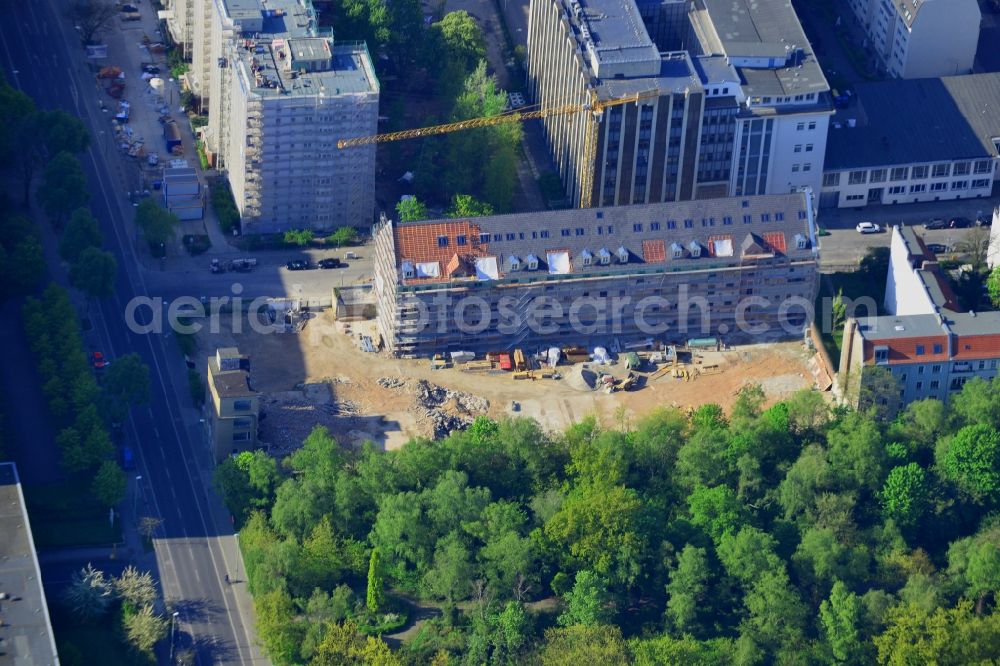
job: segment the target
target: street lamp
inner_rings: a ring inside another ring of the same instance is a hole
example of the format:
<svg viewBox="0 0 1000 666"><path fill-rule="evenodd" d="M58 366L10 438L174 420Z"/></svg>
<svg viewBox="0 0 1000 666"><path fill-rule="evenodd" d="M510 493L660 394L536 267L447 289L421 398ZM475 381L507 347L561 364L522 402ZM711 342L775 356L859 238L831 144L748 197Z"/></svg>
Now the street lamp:
<svg viewBox="0 0 1000 666"><path fill-rule="evenodd" d="M142 475L136 475L135 480L135 488L133 496L133 518L137 520L137 501L138 495L140 491L140 483L142 479Z"/></svg>
<svg viewBox="0 0 1000 666"><path fill-rule="evenodd" d="M175 633L175 623L179 615L179 611L172 612L171 621L170 651L169 663L174 664Z"/></svg>

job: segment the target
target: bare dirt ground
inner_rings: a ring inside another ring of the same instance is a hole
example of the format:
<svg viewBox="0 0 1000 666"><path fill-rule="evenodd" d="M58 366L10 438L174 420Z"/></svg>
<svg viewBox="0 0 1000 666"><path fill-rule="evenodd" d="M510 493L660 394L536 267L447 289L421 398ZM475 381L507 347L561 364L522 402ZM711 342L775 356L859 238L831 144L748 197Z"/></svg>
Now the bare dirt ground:
<svg viewBox="0 0 1000 666"><path fill-rule="evenodd" d="M265 393L264 439L281 451L293 449L316 423L326 425L341 443L357 445L368 439L389 450L400 446L413 437L431 437L468 422L481 412L494 416L513 413L516 401L518 414L534 418L546 429L557 431L591 414L610 425L621 418L633 418L660 406L693 407L715 401L728 411L742 385L759 382L772 403L814 382L806 366L809 354L801 343L760 344L701 354L701 374L689 381L666 376L653 380L647 368L637 390L610 394L589 389L580 379L581 366L559 366L563 379L513 380L510 374L486 375L456 369L432 370L427 360L403 360L359 350L356 336L371 323L347 324L334 321L329 310L311 319L301 333L262 334L245 331L235 335L223 319L220 333L198 333L198 355L203 359L221 346L236 346L251 359L251 379L255 389ZM620 363L612 366L587 365L590 370L624 376L627 370Z"/></svg>

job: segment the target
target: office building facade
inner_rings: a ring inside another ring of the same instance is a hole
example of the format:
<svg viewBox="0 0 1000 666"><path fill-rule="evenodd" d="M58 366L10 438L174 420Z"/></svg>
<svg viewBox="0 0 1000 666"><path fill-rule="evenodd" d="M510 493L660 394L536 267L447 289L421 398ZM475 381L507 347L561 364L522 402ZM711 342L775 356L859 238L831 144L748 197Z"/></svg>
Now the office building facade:
<svg viewBox="0 0 1000 666"><path fill-rule="evenodd" d="M541 107L634 99L626 104L606 107L598 117L597 145L590 149L583 114L558 114L544 119L545 135L572 204L580 204L585 171L593 167L591 199L595 207L786 192L819 186L830 110L829 89L791 6L783 3L725 3L719 0L700 0L694 3L593 0L532 0L530 8L527 65L529 93Z"/></svg>

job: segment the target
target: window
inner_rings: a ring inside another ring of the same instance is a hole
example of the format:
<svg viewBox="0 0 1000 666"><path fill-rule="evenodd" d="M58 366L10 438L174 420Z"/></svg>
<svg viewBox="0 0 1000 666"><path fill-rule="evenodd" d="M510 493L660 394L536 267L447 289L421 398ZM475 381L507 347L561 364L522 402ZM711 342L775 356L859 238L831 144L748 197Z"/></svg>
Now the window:
<svg viewBox="0 0 1000 666"><path fill-rule="evenodd" d="M733 224L733 220L731 216L724 216L723 219L723 225L731 225Z"/></svg>
<svg viewBox="0 0 1000 666"><path fill-rule="evenodd" d="M968 188L968 180L960 180L958 181L953 181L951 184L951 190L963 190Z"/></svg>
<svg viewBox="0 0 1000 666"><path fill-rule="evenodd" d="M801 131L805 129L805 123L801 122L797 123L796 128L797 131Z"/></svg>
<svg viewBox="0 0 1000 666"><path fill-rule="evenodd" d="M547 230L543 230L541 231L540 232L540 237L544 239L549 238L550 232Z"/></svg>
<svg viewBox="0 0 1000 666"><path fill-rule="evenodd" d="M905 191L905 186L893 186L889 188L889 194L903 194Z"/></svg>
<svg viewBox="0 0 1000 666"><path fill-rule="evenodd" d="M805 151L806 152L812 152L814 147L813 144L806 144Z"/></svg>
<svg viewBox="0 0 1000 666"><path fill-rule="evenodd" d="M251 410L251 406L252 404L250 400L234 400L233 407L234 411L243 412Z"/></svg>
<svg viewBox="0 0 1000 666"><path fill-rule="evenodd" d="M950 164L937 164L933 166L932 173L932 177L946 177L950 175Z"/></svg>
<svg viewBox="0 0 1000 666"><path fill-rule="evenodd" d="M774 218L775 216L775 221L782 221L784 220L784 216L783 212L779 212L781 211L775 213Z"/></svg>
<svg viewBox="0 0 1000 666"><path fill-rule="evenodd" d="M571 235L571 230L566 228L562 229L561 230L561 236L566 237L572 236Z"/></svg>
<svg viewBox="0 0 1000 666"><path fill-rule="evenodd" d="M742 200L741 203L741 207L744 208L748 208L749 206L749 201L747 200Z"/></svg>
<svg viewBox="0 0 1000 666"><path fill-rule="evenodd" d="M493 241L495 242L499 242L503 240L503 234L494 234L493 237Z"/></svg>
<svg viewBox="0 0 1000 666"><path fill-rule="evenodd" d="M796 144L794 147L793 152L796 153L801 153L803 148L802 144Z"/></svg>
<svg viewBox="0 0 1000 666"><path fill-rule="evenodd" d="M974 174L986 174L991 172L992 168L992 164L991 160L980 160L975 163Z"/></svg>
<svg viewBox="0 0 1000 666"><path fill-rule="evenodd" d="M793 164L791 168L791 170L793 173L801 171L800 170L800 164Z"/></svg>
<svg viewBox="0 0 1000 666"><path fill-rule="evenodd" d="M684 222L684 228L692 228L693 226L693 220L691 219L685 219Z"/></svg>
<svg viewBox="0 0 1000 666"><path fill-rule="evenodd" d="M490 235L485 233L481 233L479 236L479 241L481 244L485 244L489 243L490 237Z"/></svg>
<svg viewBox="0 0 1000 666"><path fill-rule="evenodd" d="M887 173L887 169L873 169L870 173L870 183L880 183L885 182Z"/></svg>
<svg viewBox="0 0 1000 666"><path fill-rule="evenodd" d="M918 374L923 376L925 368L922 366L921 365L918 369Z"/></svg>
<svg viewBox="0 0 1000 666"><path fill-rule="evenodd" d="M449 240L447 236L439 236L437 239L437 244L439 248L443 248L449 246Z"/></svg>
<svg viewBox="0 0 1000 666"><path fill-rule="evenodd" d="M849 185L863 184L867 182L867 171L861 170L857 171L851 171L849 174Z"/></svg>
<svg viewBox="0 0 1000 666"><path fill-rule="evenodd" d="M802 168L803 172L807 172L811 171L811 163L804 163Z"/></svg>
<svg viewBox="0 0 1000 666"><path fill-rule="evenodd" d="M660 223L658 222L651 222L650 225L650 231L659 231L660 229Z"/></svg>
<svg viewBox="0 0 1000 666"><path fill-rule="evenodd" d="M761 222L769 222L770 220L770 214L768 213L762 213L760 217L761 217Z"/></svg>
<svg viewBox="0 0 1000 666"><path fill-rule="evenodd" d="M743 216L743 223L748 224L752 223L752 216L748 214Z"/></svg>
<svg viewBox="0 0 1000 666"><path fill-rule="evenodd" d="M464 235L457 235L456 238L456 245L461 246L467 245L466 244L466 236Z"/></svg>
<svg viewBox="0 0 1000 666"><path fill-rule="evenodd" d="M935 364L934 366L933 364L931 371L935 374L940 373L941 369L941 365L939 364Z"/></svg>
<svg viewBox="0 0 1000 666"><path fill-rule="evenodd" d="M818 124L814 121L808 123L808 129L811 130L815 130L817 125Z"/></svg>
<svg viewBox="0 0 1000 666"><path fill-rule="evenodd" d="M597 226L596 228L598 236L599 235L603 235L603 232L604 230L602 226Z"/></svg>
<svg viewBox="0 0 1000 666"><path fill-rule="evenodd" d="M250 432L234 432L232 436L232 442L249 441L250 439Z"/></svg>
<svg viewBox="0 0 1000 666"><path fill-rule="evenodd" d="M514 241L516 238L516 234L512 232L506 234L506 240L509 241Z"/></svg>
<svg viewBox="0 0 1000 666"><path fill-rule="evenodd" d="M925 349L924 345L916 345L916 349L915 352L917 356L921 356L925 354Z"/></svg>
<svg viewBox="0 0 1000 666"><path fill-rule="evenodd" d="M920 193L926 191L926 184L915 184L910 186L910 190L909 190L911 194Z"/></svg>
<svg viewBox="0 0 1000 666"><path fill-rule="evenodd" d="M608 235L613 235L614 233L614 229L613 225L607 225L606 229Z"/></svg>
<svg viewBox="0 0 1000 666"><path fill-rule="evenodd" d="M242 417L233 419L233 426L236 428L249 428L252 424L252 420L246 417Z"/></svg>
<svg viewBox="0 0 1000 666"><path fill-rule="evenodd" d="M976 189L981 188L989 187L991 181L988 179L976 179L972 181L972 188Z"/></svg>
<svg viewBox="0 0 1000 666"><path fill-rule="evenodd" d="M917 391L918 391L922 390L923 386L923 382L921 381L917 381L915 387Z"/></svg>
<svg viewBox="0 0 1000 666"><path fill-rule="evenodd" d="M927 178L928 170L928 166L924 165L916 166L912 167L911 178L914 179L923 179Z"/></svg>
<svg viewBox="0 0 1000 666"><path fill-rule="evenodd" d="M824 174L822 183L824 187L834 187L839 186L841 173L839 172L833 172Z"/></svg>
<svg viewBox="0 0 1000 666"><path fill-rule="evenodd" d="M948 182L936 182L932 183L931 182L930 191L942 191L946 190L948 186Z"/></svg>
<svg viewBox="0 0 1000 666"><path fill-rule="evenodd" d="M941 383L937 380L932 380L930 383L930 388L933 389L938 389Z"/></svg>
<svg viewBox="0 0 1000 666"><path fill-rule="evenodd" d="M899 167L891 169L890 180L897 181L906 180L908 176L908 167Z"/></svg>
<svg viewBox="0 0 1000 666"><path fill-rule="evenodd" d="M808 215L806 211L802 210L798 211L798 219L800 220L804 220L808 218Z"/></svg>
<svg viewBox="0 0 1000 666"><path fill-rule="evenodd" d="M969 174L970 170L970 162L960 162L954 164L953 171L953 175L965 175Z"/></svg>
<svg viewBox="0 0 1000 666"><path fill-rule="evenodd" d="M575 235L577 236L581 236L585 235L585 231L584 228L576 228L575 231Z"/></svg>
<svg viewBox="0 0 1000 666"><path fill-rule="evenodd" d="M889 351L887 346L879 346L874 349L876 363L888 363L889 357Z"/></svg>
<svg viewBox="0 0 1000 666"><path fill-rule="evenodd" d="M643 231L643 226L641 223L637 223L633 225L633 231L638 233Z"/></svg>

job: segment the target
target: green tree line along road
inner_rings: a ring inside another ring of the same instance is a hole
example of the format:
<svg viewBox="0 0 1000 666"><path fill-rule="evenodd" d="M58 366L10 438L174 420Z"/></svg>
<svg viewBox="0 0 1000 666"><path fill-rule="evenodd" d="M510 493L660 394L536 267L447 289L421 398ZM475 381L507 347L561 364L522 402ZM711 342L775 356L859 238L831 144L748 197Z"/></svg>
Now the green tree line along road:
<svg viewBox="0 0 1000 666"><path fill-rule="evenodd" d="M688 414L665 408L609 428L589 417L560 433L544 433L532 419L476 420L471 427L439 441L413 440L397 451L343 450L322 427L280 463L261 452L246 452L220 465L215 480L237 522L262 642L276 664L925 664L986 663L1000 653L1000 616L995 609L1000 580L1000 524L996 516L1000 485L1000 382L968 382L949 407L933 399L912 403L894 422L880 423L873 415L829 406L821 393L804 391L766 409L759 386L744 387L730 415L710 403ZM415 609L430 617L405 633L398 649L391 650L378 636L408 625Z"/></svg>

